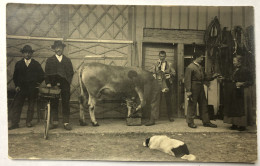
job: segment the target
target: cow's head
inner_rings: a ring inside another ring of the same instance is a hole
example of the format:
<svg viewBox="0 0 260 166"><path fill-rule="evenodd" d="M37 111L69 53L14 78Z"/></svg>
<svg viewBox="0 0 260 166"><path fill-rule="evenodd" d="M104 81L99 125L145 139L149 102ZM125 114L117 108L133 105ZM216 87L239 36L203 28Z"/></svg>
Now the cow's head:
<svg viewBox="0 0 260 166"><path fill-rule="evenodd" d="M158 81L162 81L160 82L161 86L161 90L164 94L165 93L169 91L169 88L166 83L166 75L163 71L159 70L160 71L156 72L156 76L155 76Z"/></svg>

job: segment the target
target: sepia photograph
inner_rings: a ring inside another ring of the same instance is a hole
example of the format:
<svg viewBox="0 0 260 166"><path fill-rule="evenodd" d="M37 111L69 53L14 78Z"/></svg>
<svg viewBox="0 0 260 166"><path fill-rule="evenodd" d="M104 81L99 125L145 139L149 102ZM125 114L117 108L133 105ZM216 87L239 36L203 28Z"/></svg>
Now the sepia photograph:
<svg viewBox="0 0 260 166"><path fill-rule="evenodd" d="M5 35L6 45L6 85L7 110L0 111L6 111L7 119L6 129L7 133L8 160L72 160L109 162L114 161L133 162L178 164L195 163L257 164L257 111L255 31L255 6L242 6L162 5L75 4L69 4L11 3L5 3L6 15Z"/></svg>

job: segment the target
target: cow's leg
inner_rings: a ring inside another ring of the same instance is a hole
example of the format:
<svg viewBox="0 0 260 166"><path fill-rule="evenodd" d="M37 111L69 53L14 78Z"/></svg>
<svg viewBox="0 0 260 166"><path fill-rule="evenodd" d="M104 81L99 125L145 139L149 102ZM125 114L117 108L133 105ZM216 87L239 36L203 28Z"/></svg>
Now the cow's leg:
<svg viewBox="0 0 260 166"><path fill-rule="evenodd" d="M132 107L131 104L132 106L131 102L132 103L131 99L126 99L126 104L128 111L127 117L129 118L132 112Z"/></svg>
<svg viewBox="0 0 260 166"><path fill-rule="evenodd" d="M131 106L127 106L128 112L128 113L127 117L129 118L131 114L131 108L132 110Z"/></svg>
<svg viewBox="0 0 260 166"><path fill-rule="evenodd" d="M83 86L82 77L81 78L82 74L82 69L83 68L79 69L78 74L79 72L78 76L78 80L80 85L80 90L79 105L80 109L79 113L80 117L79 120L80 126L86 126L87 124L85 119L84 106L84 105L88 105L86 103L87 99L86 101L86 96L84 92L85 86Z"/></svg>
<svg viewBox="0 0 260 166"><path fill-rule="evenodd" d="M79 120L80 126L86 126L87 125L85 117L85 109L84 105L87 105L86 101L86 97L81 95L79 98L79 102L80 112L80 119Z"/></svg>
<svg viewBox="0 0 260 166"><path fill-rule="evenodd" d="M94 113L95 109L96 101L93 97L89 96L89 103L88 101L89 107L89 111L92 125L95 127L95 126L99 126L99 125L96 120L95 115L95 111Z"/></svg>
<svg viewBox="0 0 260 166"><path fill-rule="evenodd" d="M140 110L142 108L146 105L146 101L144 97L144 93L142 89L136 86L135 89L136 93L137 93L140 100L140 104L137 106L136 111Z"/></svg>

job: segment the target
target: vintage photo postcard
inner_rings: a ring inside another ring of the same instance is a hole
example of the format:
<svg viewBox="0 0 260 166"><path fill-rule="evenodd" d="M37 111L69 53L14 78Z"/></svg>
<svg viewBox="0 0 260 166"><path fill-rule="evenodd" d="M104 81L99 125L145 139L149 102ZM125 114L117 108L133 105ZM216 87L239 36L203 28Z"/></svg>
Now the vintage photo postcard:
<svg viewBox="0 0 260 166"><path fill-rule="evenodd" d="M256 70L254 6L214 6L136 5L52 4L6 3L6 56L8 120L8 152L9 160L73 160L96 161L118 161L188 163L257 163L256 90Z"/></svg>

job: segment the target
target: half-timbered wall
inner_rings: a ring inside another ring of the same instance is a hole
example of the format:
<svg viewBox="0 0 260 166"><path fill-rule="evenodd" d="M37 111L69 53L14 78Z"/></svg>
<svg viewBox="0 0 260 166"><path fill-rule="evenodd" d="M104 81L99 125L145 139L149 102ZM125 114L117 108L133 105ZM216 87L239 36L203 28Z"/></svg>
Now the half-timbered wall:
<svg viewBox="0 0 260 166"><path fill-rule="evenodd" d="M63 40L66 45L64 52L64 54L70 58L72 62L75 74L74 74L71 86L71 101L77 101L80 93L78 79L78 70L84 62L99 62L111 65L127 66L131 65L131 56L132 44L131 27L129 28L131 21L131 8L127 6L77 5L47 5L13 4L8 4L7 7L6 27L7 31L7 71L8 89L14 89L12 78L15 63L23 57L19 50L25 45L29 43L35 51L34 58L41 63L44 70L46 59L55 54L51 48L54 40ZM106 110L102 109L99 117L116 117L123 116L110 110L109 111L109 115L106 115ZM111 109L118 106L109 106Z"/></svg>

